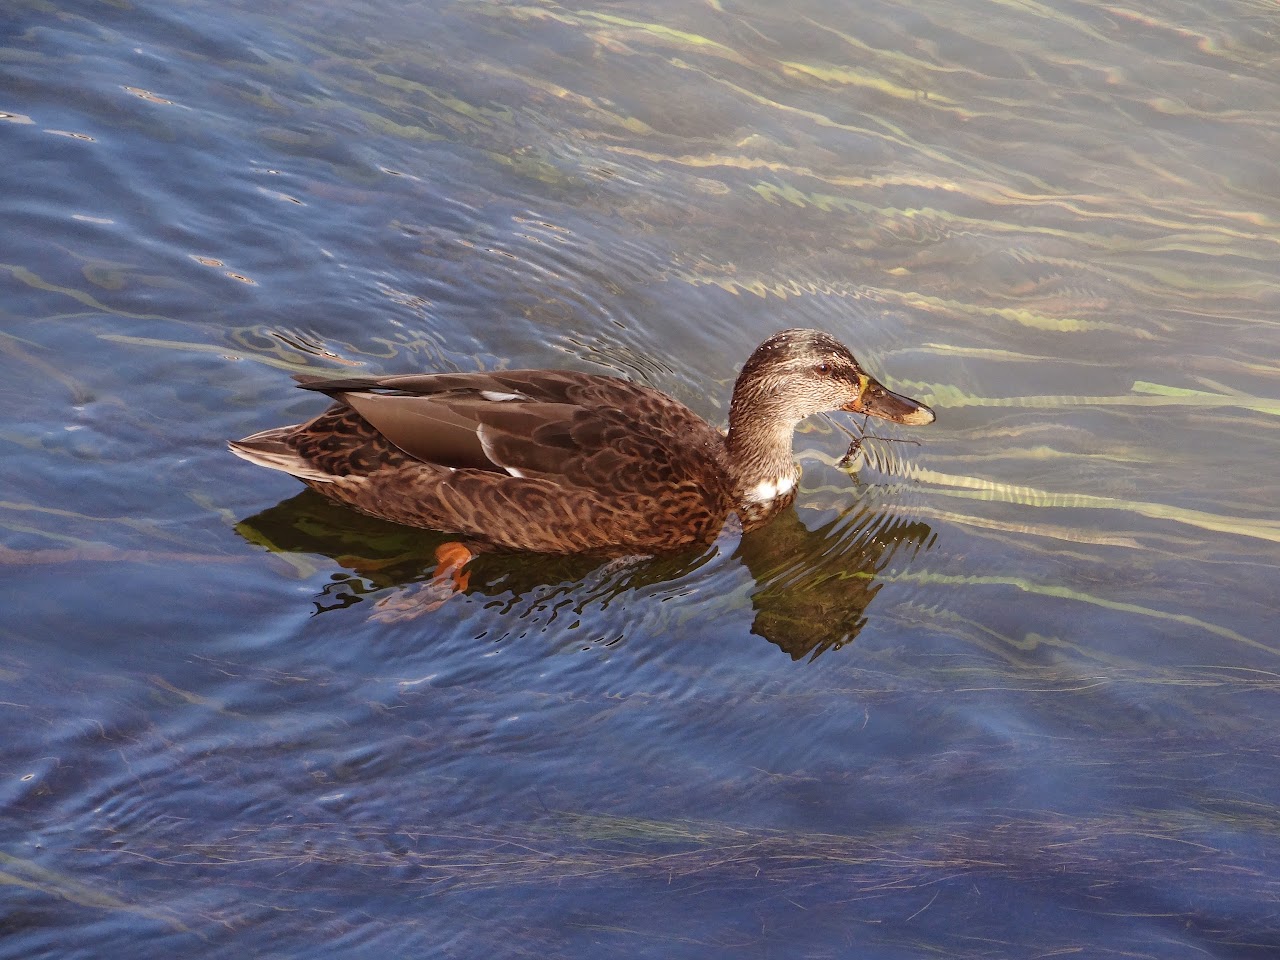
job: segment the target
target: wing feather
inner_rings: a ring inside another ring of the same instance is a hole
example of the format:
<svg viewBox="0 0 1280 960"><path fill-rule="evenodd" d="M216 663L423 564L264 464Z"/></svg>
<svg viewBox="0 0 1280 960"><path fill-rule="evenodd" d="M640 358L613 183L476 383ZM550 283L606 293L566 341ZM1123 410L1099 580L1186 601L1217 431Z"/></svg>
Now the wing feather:
<svg viewBox="0 0 1280 960"><path fill-rule="evenodd" d="M670 478L673 443L688 459L691 439L713 431L683 405L645 386L612 377L560 371L511 371L494 373L417 375L327 380L304 379L302 386L329 394L354 409L370 426L403 452L422 462L458 468L470 468L585 487L642 487L657 474ZM704 472L707 463L696 457L690 467Z"/></svg>
<svg viewBox="0 0 1280 960"><path fill-rule="evenodd" d="M299 378L303 387L330 395L339 404L289 436L299 460L278 466L315 483L326 476L325 493L389 519L472 535L511 547L562 552L624 545L669 547L713 535L733 499L720 465L722 436L682 404L646 386L611 377L560 371L504 371L489 373L329 379ZM311 464L309 475L297 468Z"/></svg>

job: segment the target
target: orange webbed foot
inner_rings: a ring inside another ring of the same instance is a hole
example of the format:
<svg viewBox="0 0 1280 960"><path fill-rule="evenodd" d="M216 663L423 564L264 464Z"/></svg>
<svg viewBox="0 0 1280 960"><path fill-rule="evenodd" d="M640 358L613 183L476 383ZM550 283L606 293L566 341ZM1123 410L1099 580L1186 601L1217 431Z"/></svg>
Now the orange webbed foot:
<svg viewBox="0 0 1280 960"><path fill-rule="evenodd" d="M476 556L468 547L458 541L451 541L440 545L435 552L437 565L429 582L407 588L377 602L375 612L369 618L384 623L404 622L433 611L445 603L453 594L468 589L470 573L461 569Z"/></svg>

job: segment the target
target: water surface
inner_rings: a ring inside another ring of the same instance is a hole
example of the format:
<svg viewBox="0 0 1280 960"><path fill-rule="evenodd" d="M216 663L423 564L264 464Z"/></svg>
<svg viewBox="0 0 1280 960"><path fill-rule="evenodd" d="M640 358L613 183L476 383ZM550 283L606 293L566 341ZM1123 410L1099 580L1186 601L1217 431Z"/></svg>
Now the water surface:
<svg viewBox="0 0 1280 960"><path fill-rule="evenodd" d="M73 2L15 2L0 16L1 390L1 746L0 955L15 956L1028 957L1268 957L1280 948L1277 578L1280 253L1280 19L1267 3L1148 0L1136 4L932 2L626 4ZM884 383L934 405L938 423L866 445L850 471L838 465L848 440L818 420L796 439L806 469L797 511L747 538L728 532L710 550L626 566L493 556L476 563L468 589L422 617L386 616L430 574L436 537L358 517L226 453L224 442L319 410L287 375L562 366L641 379L719 422L736 369L759 340L785 326L816 326L840 336Z"/></svg>

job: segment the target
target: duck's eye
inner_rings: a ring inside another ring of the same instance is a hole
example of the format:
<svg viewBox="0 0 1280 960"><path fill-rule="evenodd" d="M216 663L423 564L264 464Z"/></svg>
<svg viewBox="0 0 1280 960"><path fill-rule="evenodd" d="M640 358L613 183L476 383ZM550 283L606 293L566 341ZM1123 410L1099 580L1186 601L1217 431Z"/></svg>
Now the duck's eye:
<svg viewBox="0 0 1280 960"><path fill-rule="evenodd" d="M830 363L824 361L815 365L814 371L822 375L828 375L833 371Z"/></svg>

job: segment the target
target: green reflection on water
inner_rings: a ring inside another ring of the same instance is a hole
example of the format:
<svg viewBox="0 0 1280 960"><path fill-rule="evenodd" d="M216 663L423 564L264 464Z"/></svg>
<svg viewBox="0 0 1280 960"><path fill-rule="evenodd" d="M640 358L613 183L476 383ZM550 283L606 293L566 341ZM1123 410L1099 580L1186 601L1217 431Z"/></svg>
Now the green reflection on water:
<svg viewBox="0 0 1280 960"><path fill-rule="evenodd" d="M1274 939L1276 808L1253 794L1275 793L1273 626L1280 394L1275 315L1280 299L1280 127L1272 8L1243 2L1109 6L943 3L772 6L715 4L580 11L550 4L455 3L421 26L391 5L361 10L358 31L338 11L267 4L253 30L282 44L226 42L216 57L180 31L135 41L171 73L163 105L123 91L137 65L123 54L99 88L166 117L64 103L95 136L86 158L118 150L116 178L70 161L72 189L40 226L104 213L101 182L130 194L115 231L29 239L2 267L10 296L0 346L10 412L0 432L13 487L0 508L6 572L45 571L58 590L95 565L126 563L126 586L174 570L178 604L203 605L209 565L236 568L241 586L288 585L222 629L248 632L297 601L293 580L338 576L301 604L354 606L425 579L431 545L394 530L347 532L333 517L290 521L307 535L292 543L254 518L237 527L278 561L218 536L280 494L223 465L223 441L294 402L283 380L252 371L469 369L493 363L613 364L681 394L710 415L734 364L767 332L797 323L827 327L942 413L921 447L866 457L860 486L806 451L819 522L806 512L724 551L594 578L594 567L505 558L477 568L473 594L500 602L469 614L504 639L540 616L599 618L612 600L745 569L719 605L673 604L645 640L698 630L697 616L734 610L792 659L846 647L802 674L766 645L778 687L733 674L720 700L695 683L662 735L678 740L733 704L763 705L750 739L784 757L817 718L850 715L840 764L767 770L759 752L731 741L722 773L685 769L650 817L591 811L523 821L414 827L437 812L380 808L395 823L275 822L251 808L234 827L190 825L172 841L129 824L128 839L182 883L212 876L232 889L224 917L245 920L243 859L271 864L254 895L282 913L299 905L284 869L356 867L417 893L607 879L738 889L767 870L787 898L840 889L890 902L886 936L955 956L956 942L916 932L931 902L893 899L959 876L1065 883L1067 904L1150 919L1134 884L1173 891L1155 904L1183 931L1214 921L1207 948ZM24 3L40 25L0 52L7 69L84 67L133 47L126 23L101 30L74 4ZM952 749L914 767L855 735L867 714L899 701L953 710L926 732ZM6 858L4 883L109 912L136 909L77 875ZM923 798L919 819L899 831L850 829L838 799L854 788L893 802ZM584 714L629 747L649 746L654 731L615 712L618 701L649 712L667 691L632 687L619 670L617 698ZM156 162L155 143L180 144L177 115L199 115L216 175L204 181ZM722 820L691 817L711 794L748 797L787 777L817 783L812 794L746 800ZM34 154L66 146L36 102L5 127ZM1061 769L1084 786L1071 799L1092 812L1060 814L1035 786ZM162 677L158 713L225 701ZM831 824L829 830L772 830L745 821L786 815L790 803ZM290 176L287 191L235 193L259 159ZM522 670L508 701L579 694ZM352 646L401 635L337 611L315 621L351 623ZM202 232L162 231L151 183ZM217 666L237 678L261 676L248 647ZM93 39L93 58L48 47L79 30ZM965 725L966 711L1004 733L1003 752ZM127 466L155 461L148 503L128 498L144 478ZM191 761L215 791L228 776L202 755ZM950 798L973 782L992 785L970 809ZM1088 931L1046 945L1086 951L1099 945ZM326 878L357 899L367 872ZM345 720L370 697L357 689L333 711ZM38 719L52 729L65 706L54 693ZM1216 914L1201 906L1225 890L1240 898ZM309 300L313 284L342 270L346 279ZM599 778L649 774L620 760ZM194 256L216 261L207 276L182 271ZM637 683L685 680L660 666ZM371 848L369 838L394 837L405 850ZM253 200L314 218L291 222ZM6 670L37 691L46 677ZM435 715L427 692L408 706ZM93 609L108 634L115 610ZM324 233L326 215L353 225ZM332 688L341 670L317 665Z"/></svg>

